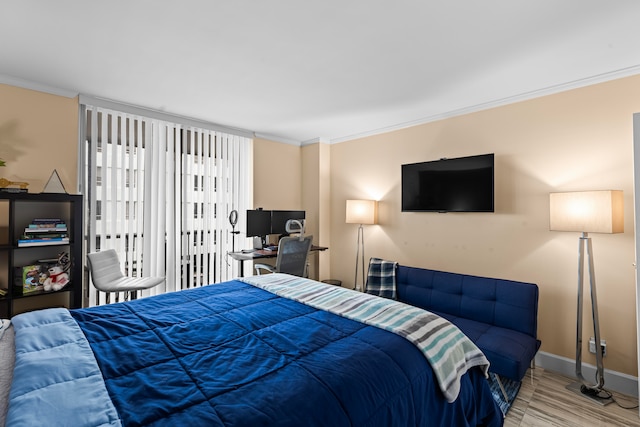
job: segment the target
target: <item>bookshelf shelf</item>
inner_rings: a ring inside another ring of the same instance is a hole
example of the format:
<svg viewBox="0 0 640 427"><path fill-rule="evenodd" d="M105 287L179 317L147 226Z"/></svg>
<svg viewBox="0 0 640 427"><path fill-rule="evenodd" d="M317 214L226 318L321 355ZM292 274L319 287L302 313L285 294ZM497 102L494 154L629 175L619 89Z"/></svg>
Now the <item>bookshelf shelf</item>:
<svg viewBox="0 0 640 427"><path fill-rule="evenodd" d="M19 313L37 309L62 306L70 308L77 308L82 306L83 274L82 222L83 208L83 200L81 195L16 193L0 193L0 289L5 290L5 295L0 295L0 318L8 318ZM57 242L38 242L29 246L19 245L18 241L22 239L30 225L36 218L55 218L65 223L68 241ZM43 283L48 274L57 280L63 280L47 269L53 265L42 263L42 260L58 259L63 254L68 255L68 263L64 264L66 269L64 273L68 279L64 282L57 282L56 285L63 285L62 290L52 286L52 281L46 282L48 291L44 290ZM27 266L36 266L40 268L34 270L27 283L33 283L34 287L29 290L24 286L25 280L24 271ZM33 280L39 271L39 280Z"/></svg>

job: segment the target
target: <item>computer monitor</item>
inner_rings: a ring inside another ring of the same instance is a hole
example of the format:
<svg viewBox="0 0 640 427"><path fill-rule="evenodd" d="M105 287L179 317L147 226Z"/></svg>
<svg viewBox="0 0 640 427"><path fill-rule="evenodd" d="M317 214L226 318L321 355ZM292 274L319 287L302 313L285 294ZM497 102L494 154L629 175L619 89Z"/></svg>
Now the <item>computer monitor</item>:
<svg viewBox="0 0 640 427"><path fill-rule="evenodd" d="M271 234L286 234L286 228L285 228L287 220L291 219L304 220L305 218L305 211L283 210L272 210L271 213Z"/></svg>
<svg viewBox="0 0 640 427"><path fill-rule="evenodd" d="M266 236L271 234L271 211L265 210L247 210L246 223L246 237L261 237L263 244L266 242Z"/></svg>

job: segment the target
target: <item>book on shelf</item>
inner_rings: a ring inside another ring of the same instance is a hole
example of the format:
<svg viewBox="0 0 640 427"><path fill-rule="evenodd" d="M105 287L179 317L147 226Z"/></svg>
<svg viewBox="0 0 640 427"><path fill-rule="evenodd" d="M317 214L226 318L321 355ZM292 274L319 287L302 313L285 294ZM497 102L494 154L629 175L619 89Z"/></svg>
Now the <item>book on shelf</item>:
<svg viewBox="0 0 640 427"><path fill-rule="evenodd" d="M16 268L17 272L16 278L17 278L15 290L18 295L23 295L39 291L43 289L41 281L43 282L41 270L41 265L29 265Z"/></svg>
<svg viewBox="0 0 640 427"><path fill-rule="evenodd" d="M32 224L49 224L54 223L52 224L59 223L64 223L64 221L60 218L35 218L32 220Z"/></svg>
<svg viewBox="0 0 640 427"><path fill-rule="evenodd" d="M29 239L22 239L18 240L18 247L42 246L62 244L69 244L69 237L57 237L55 238Z"/></svg>
<svg viewBox="0 0 640 427"><path fill-rule="evenodd" d="M31 223L24 229L27 230L53 230L66 229L67 227L65 222L52 222L48 223Z"/></svg>
<svg viewBox="0 0 640 427"><path fill-rule="evenodd" d="M34 240L58 238L63 238L67 237L67 225L61 218L35 218L25 229L20 241Z"/></svg>
<svg viewBox="0 0 640 427"><path fill-rule="evenodd" d="M50 232L30 233L26 233L21 236L21 240L47 239L68 237L67 231L59 231L57 232Z"/></svg>
<svg viewBox="0 0 640 427"><path fill-rule="evenodd" d="M67 227L65 223L59 223L61 224L56 224L50 227L46 226L34 226L31 224L25 228L25 233L35 233L55 231L66 231Z"/></svg>

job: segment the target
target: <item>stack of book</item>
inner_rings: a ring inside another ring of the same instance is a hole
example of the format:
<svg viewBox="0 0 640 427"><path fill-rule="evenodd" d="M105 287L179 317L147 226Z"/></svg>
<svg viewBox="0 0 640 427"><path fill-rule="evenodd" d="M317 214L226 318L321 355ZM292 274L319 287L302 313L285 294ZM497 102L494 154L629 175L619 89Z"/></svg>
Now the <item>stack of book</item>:
<svg viewBox="0 0 640 427"><path fill-rule="evenodd" d="M25 228L24 233L18 241L18 247L54 245L59 244L68 244L69 240L66 222L58 218L36 218Z"/></svg>

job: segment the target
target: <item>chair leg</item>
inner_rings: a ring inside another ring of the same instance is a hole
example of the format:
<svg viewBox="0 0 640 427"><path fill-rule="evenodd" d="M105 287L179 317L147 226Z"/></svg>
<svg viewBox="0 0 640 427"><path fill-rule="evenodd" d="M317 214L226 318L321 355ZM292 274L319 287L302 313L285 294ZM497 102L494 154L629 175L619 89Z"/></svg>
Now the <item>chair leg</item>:
<svg viewBox="0 0 640 427"><path fill-rule="evenodd" d="M497 382L505 399L506 402L509 402L509 400L505 389L498 375L494 373L492 373L492 374Z"/></svg>
<svg viewBox="0 0 640 427"><path fill-rule="evenodd" d="M132 290L130 291L123 291L123 297L125 302L130 301L137 299L137 290Z"/></svg>

